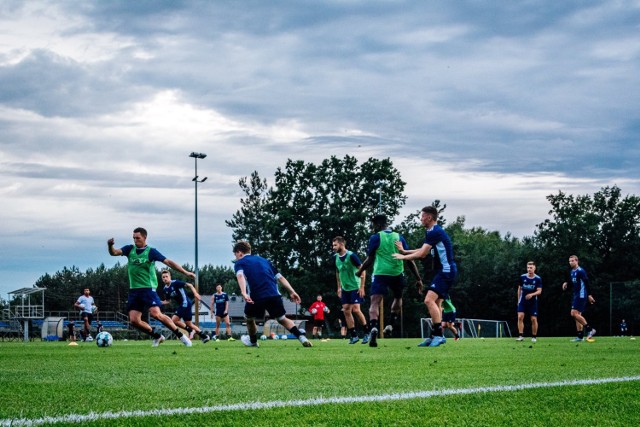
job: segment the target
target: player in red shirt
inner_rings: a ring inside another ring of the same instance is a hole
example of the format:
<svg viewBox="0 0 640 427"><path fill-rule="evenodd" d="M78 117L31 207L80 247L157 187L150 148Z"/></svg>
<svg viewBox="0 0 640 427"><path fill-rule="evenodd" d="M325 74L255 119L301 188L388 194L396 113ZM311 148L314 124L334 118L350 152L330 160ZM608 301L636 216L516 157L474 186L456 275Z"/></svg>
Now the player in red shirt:
<svg viewBox="0 0 640 427"><path fill-rule="evenodd" d="M314 338L322 338L322 329L324 325L324 319L325 313L329 313L329 309L323 301L322 303L322 295L317 295L317 300L309 307L309 311L314 318L313 323L313 329L312 334Z"/></svg>

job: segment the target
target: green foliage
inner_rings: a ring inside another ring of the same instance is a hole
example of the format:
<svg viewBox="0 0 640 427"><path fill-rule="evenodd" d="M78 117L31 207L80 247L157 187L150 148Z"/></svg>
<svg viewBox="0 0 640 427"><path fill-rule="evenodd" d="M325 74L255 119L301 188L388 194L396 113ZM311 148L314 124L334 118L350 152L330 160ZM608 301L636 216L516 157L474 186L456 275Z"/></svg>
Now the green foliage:
<svg viewBox="0 0 640 427"><path fill-rule="evenodd" d="M536 345L517 343L512 339L466 339L437 348L418 348L416 339L381 340L377 349L338 340L316 342L313 348L305 349L296 341L265 341L260 348L249 349L236 342L195 343L191 349L172 339L152 349L149 341L116 341L111 348L102 349L89 342L72 348L63 342L1 343L0 360L3 371L0 381L0 424L10 425L9 420L95 414L95 421L86 420L77 425L141 426L150 425L198 426L223 425L284 426L299 425L425 425L498 426L527 425L546 426L579 424L629 426L640 425L640 389L638 381L591 385L570 385L532 389L479 392L407 399L276 407L268 409L234 409L211 411L205 408L265 402L389 395L425 391L441 391L579 380L638 376L638 342L617 338L598 338L597 343L570 343L567 338L540 339ZM119 411L148 411L128 418L117 418ZM176 394L177 379L186 385ZM180 409L185 411L167 415L163 411ZM97 419L109 411L115 418ZM212 384L225 393L212 393ZM203 362L213 364L215 370L203 366Z"/></svg>

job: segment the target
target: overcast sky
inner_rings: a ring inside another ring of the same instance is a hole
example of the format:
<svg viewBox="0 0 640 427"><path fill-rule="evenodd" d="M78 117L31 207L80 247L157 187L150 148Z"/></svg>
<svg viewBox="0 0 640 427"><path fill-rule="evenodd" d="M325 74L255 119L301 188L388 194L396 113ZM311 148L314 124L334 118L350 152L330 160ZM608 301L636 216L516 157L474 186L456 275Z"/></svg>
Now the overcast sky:
<svg viewBox="0 0 640 427"><path fill-rule="evenodd" d="M521 237L534 234L535 226L547 217L549 205L545 197L560 191L591 195L605 185L618 184L625 194L640 194L640 1L526 1L522 2L454 1L41 1L3 0L0 6L0 294L33 284L38 277L75 265L82 270L127 261L107 255L106 240L114 236L117 248L131 242L132 229L140 225L149 229L149 243L177 262L194 264L194 161L187 155L194 150L209 155L198 163L198 174L209 179L199 186L199 264L231 265L231 231L224 224L240 206L238 179L256 170L271 183L274 171L289 159L317 162L332 156L391 158L407 183L405 215L437 199L447 204L446 219L464 215L468 224Z"/></svg>

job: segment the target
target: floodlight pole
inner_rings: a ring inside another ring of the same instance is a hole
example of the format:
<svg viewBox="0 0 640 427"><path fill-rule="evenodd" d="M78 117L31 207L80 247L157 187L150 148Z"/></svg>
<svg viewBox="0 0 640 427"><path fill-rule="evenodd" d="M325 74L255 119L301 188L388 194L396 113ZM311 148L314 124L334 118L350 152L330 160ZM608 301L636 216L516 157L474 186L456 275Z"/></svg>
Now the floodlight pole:
<svg viewBox="0 0 640 427"><path fill-rule="evenodd" d="M197 171L197 159L204 159L207 155L203 153L193 152L188 156L194 158L195 166L195 174L193 179L195 192L195 261L194 272L196 277L195 280L195 286L196 292L199 292L199 281L198 252L198 200L197 193L198 183L203 183L208 178L199 179ZM199 302L196 298L194 302L195 312L195 324L199 326Z"/></svg>

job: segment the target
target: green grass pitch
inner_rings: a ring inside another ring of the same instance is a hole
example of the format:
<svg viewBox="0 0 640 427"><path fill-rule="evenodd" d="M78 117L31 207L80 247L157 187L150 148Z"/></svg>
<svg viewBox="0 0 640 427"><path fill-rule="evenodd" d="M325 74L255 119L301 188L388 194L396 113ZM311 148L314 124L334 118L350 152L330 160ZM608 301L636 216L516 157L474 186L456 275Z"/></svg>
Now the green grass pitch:
<svg viewBox="0 0 640 427"><path fill-rule="evenodd" d="M453 426L627 426L640 425L640 343L626 338L597 337L596 343L571 343L568 338L541 338L534 344L527 340L519 344L513 339L465 339L436 348L418 348L419 339L386 339L376 348L335 339L324 342L314 340L314 348L303 348L296 340L260 342L261 348L245 348L240 341L199 343L188 349L172 339L153 349L150 341L115 341L111 348L99 348L93 343L81 343L74 348L65 342L0 342L0 425L167 426L239 425L246 426L388 426L448 425Z"/></svg>

